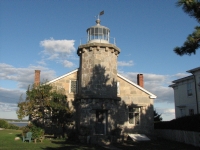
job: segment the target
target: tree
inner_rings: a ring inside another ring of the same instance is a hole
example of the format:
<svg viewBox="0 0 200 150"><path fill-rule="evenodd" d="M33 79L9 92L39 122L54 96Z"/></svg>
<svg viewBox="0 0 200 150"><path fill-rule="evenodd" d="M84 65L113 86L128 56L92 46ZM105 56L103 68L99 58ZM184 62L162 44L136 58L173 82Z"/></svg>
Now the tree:
<svg viewBox="0 0 200 150"><path fill-rule="evenodd" d="M17 111L18 119L21 119L29 115L29 119L36 124L45 125L45 123L49 123L60 124L66 122L69 117L71 117L72 113L72 112L68 106L67 102L67 98L63 91L61 90L54 90L52 86L48 84L42 84L40 85L34 86L36 85L29 86L27 91L26 92L26 100L24 101L20 101L18 104L18 109Z"/></svg>
<svg viewBox="0 0 200 150"><path fill-rule="evenodd" d="M183 46L174 48L174 52L178 55L182 56L183 55L187 55L196 54L196 50L200 47L200 26L196 26L198 27L195 27L195 31L191 34L188 35L187 39L184 43ZM183 10L190 16L196 18L196 19L200 24L200 1L198 0L178 0L177 5L178 7L182 7Z"/></svg>
<svg viewBox="0 0 200 150"><path fill-rule="evenodd" d="M154 122L158 122L162 121L162 119L161 114L159 114L155 111L157 110L154 110Z"/></svg>

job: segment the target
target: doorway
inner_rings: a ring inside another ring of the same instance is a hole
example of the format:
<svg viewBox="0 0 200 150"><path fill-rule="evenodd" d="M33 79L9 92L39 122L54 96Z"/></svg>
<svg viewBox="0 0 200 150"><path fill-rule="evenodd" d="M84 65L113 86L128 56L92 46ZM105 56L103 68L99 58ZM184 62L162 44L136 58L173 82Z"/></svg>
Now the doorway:
<svg viewBox="0 0 200 150"><path fill-rule="evenodd" d="M107 130L107 111L105 110L96 110L96 119L95 130L95 134L106 134Z"/></svg>

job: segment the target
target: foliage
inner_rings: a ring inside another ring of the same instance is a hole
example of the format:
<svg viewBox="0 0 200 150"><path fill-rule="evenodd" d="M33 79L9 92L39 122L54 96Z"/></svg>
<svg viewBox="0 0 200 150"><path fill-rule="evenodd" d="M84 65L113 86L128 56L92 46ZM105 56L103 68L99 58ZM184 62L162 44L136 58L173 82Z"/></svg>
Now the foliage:
<svg viewBox="0 0 200 150"><path fill-rule="evenodd" d="M14 129L19 130L17 129L21 128L13 124L11 124L4 120L0 119L0 128L10 129Z"/></svg>
<svg viewBox="0 0 200 150"><path fill-rule="evenodd" d="M32 121L38 124L44 124L46 119L47 120L52 123L56 124L65 122L67 118L71 117L72 112L68 106L67 102L67 98L63 91L61 90L54 90L52 85L48 84L41 84L41 85L34 86L36 85L29 86L27 91L26 92L26 100L18 103L18 107L17 114L19 119L21 119L27 116L29 116L31 120Z"/></svg>
<svg viewBox="0 0 200 150"><path fill-rule="evenodd" d="M200 26L196 26L198 27L195 27L195 31L187 37L187 39L181 47L176 47L174 50L175 53L181 56L184 55L191 55L192 53L195 54L197 49L200 47ZM182 5L182 9L188 14L192 17L196 18L199 23L200 23L200 1L198 0L178 0L177 5L177 6L181 7Z"/></svg>
<svg viewBox="0 0 200 150"><path fill-rule="evenodd" d="M116 136L120 136L121 134L122 128L121 127L117 127L112 130L111 131L111 135Z"/></svg>
<svg viewBox="0 0 200 150"><path fill-rule="evenodd" d="M12 129L19 130L21 128L18 126L10 123L8 129Z"/></svg>
<svg viewBox="0 0 200 150"><path fill-rule="evenodd" d="M22 131L23 131L23 135L24 135L28 132L32 132L33 133L32 136L33 139L38 139L40 137L44 135L44 130L39 127L35 126L37 125L31 124L29 124L25 127L24 127Z"/></svg>
<svg viewBox="0 0 200 150"><path fill-rule="evenodd" d="M9 126L9 123L7 121L0 119L0 128L5 128L6 130Z"/></svg>
<svg viewBox="0 0 200 150"><path fill-rule="evenodd" d="M159 114L155 111L157 110L154 110L154 122L158 122L162 121L162 119L161 114Z"/></svg>
<svg viewBox="0 0 200 150"><path fill-rule="evenodd" d="M200 132L200 115L198 114L199 115L187 116L183 117L169 121L155 123L154 126L155 129L165 129L180 130L191 131Z"/></svg>
<svg viewBox="0 0 200 150"><path fill-rule="evenodd" d="M88 126L81 125L79 131L80 135L85 136L86 136L90 135L91 128L92 127Z"/></svg>
<svg viewBox="0 0 200 150"><path fill-rule="evenodd" d="M79 136L77 135L79 135L77 131L76 130L72 130L68 135L68 139L69 141L73 141L78 143L79 141Z"/></svg>

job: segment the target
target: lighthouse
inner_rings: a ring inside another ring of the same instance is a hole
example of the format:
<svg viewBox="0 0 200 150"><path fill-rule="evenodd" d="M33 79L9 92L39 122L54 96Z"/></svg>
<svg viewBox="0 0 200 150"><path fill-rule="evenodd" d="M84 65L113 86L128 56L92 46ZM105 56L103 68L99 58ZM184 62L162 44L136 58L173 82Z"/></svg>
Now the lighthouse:
<svg viewBox="0 0 200 150"><path fill-rule="evenodd" d="M105 99L103 98L112 99L116 99L117 97L117 59L120 52L120 49L115 45L115 41L114 43L110 43L110 29L106 27L101 25L99 17L96 21L96 25L91 27L87 29L87 43L83 44L78 47L77 53L80 58L79 71L79 97L82 98L98 98Z"/></svg>

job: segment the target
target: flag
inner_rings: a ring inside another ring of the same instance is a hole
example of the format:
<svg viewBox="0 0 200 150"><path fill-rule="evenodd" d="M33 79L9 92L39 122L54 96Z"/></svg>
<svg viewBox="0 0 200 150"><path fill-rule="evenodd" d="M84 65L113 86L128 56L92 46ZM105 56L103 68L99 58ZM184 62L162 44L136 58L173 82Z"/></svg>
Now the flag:
<svg viewBox="0 0 200 150"><path fill-rule="evenodd" d="M101 11L99 15L103 15L104 13L104 11Z"/></svg>

